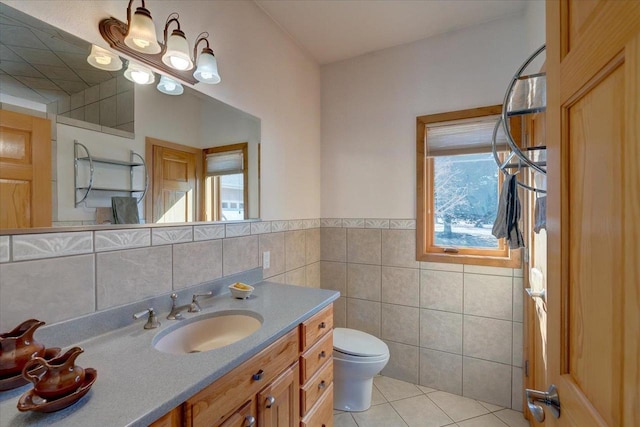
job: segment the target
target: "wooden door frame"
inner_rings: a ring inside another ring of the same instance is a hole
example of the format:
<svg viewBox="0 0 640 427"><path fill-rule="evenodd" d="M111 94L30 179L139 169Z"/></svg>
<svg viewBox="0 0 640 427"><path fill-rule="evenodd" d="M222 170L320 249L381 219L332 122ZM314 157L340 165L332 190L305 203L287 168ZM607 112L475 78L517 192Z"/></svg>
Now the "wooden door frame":
<svg viewBox="0 0 640 427"><path fill-rule="evenodd" d="M202 203L203 189L202 157L203 159L202 149L179 144L150 137L145 137L145 159L147 164L148 186L147 196L145 199L145 222L148 224L153 224L153 218L152 214L153 204L153 172L154 164L153 153L154 147L162 147L190 153L196 155L196 185L194 197L195 199L195 216L194 221L202 221L204 204ZM152 197L148 197L149 193Z"/></svg>

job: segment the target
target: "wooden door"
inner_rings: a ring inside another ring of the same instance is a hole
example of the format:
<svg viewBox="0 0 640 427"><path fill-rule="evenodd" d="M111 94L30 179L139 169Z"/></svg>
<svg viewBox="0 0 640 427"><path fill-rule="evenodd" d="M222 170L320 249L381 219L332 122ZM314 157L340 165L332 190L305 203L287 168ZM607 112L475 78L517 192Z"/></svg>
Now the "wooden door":
<svg viewBox="0 0 640 427"><path fill-rule="evenodd" d="M298 380L299 376L298 363L295 363L269 385L258 394L258 425L261 427L297 427L299 423L299 411L298 407L299 401L299 384Z"/></svg>
<svg viewBox="0 0 640 427"><path fill-rule="evenodd" d="M640 1L606 0L562 0L547 2L547 83L548 209L548 383L557 385L562 412L557 420L547 412L547 425L584 427L593 426L640 426L640 76Z"/></svg>
<svg viewBox="0 0 640 427"><path fill-rule="evenodd" d="M51 133L51 124L49 120L5 110L0 110L0 229L42 227L50 227L52 219Z"/></svg>
<svg viewBox="0 0 640 427"><path fill-rule="evenodd" d="M198 166L201 162L201 151L194 148L158 140L147 138L147 153L151 155L151 199L150 203L151 213L151 219L153 223L190 222L199 220L199 207L198 198L199 187L198 182L199 170Z"/></svg>
<svg viewBox="0 0 640 427"><path fill-rule="evenodd" d="M252 401L247 402L239 409L226 419L219 427L256 427L256 407L255 400L250 400Z"/></svg>

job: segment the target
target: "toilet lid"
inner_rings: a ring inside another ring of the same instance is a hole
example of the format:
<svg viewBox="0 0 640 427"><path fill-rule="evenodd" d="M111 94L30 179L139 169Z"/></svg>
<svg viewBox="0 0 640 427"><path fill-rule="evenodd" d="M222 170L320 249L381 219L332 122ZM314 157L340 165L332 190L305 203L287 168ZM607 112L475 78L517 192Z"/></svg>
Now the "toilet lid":
<svg viewBox="0 0 640 427"><path fill-rule="evenodd" d="M366 357L369 356L380 356L389 353L387 345L379 339L371 335L361 331L344 328L334 328L334 349L347 354Z"/></svg>

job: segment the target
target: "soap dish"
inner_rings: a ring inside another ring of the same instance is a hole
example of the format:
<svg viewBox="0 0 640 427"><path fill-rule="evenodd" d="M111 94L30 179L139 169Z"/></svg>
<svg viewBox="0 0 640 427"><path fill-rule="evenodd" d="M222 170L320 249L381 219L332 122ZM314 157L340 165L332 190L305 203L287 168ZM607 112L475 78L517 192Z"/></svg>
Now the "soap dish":
<svg viewBox="0 0 640 427"><path fill-rule="evenodd" d="M17 405L17 409L22 412L31 411L48 413L57 411L65 408L79 401L90 389L97 378L97 371L92 368L85 368L85 378L81 386L74 392L60 398L48 400L42 398L35 393L33 388L23 394L20 398Z"/></svg>
<svg viewBox="0 0 640 427"><path fill-rule="evenodd" d="M240 282L237 282L229 286L231 293L234 298L242 299L246 299L251 295L254 290L254 287Z"/></svg>
<svg viewBox="0 0 640 427"><path fill-rule="evenodd" d="M29 383L29 380L22 376L22 372L15 375L8 377L0 377L0 391L5 391L17 388ZM52 347L45 350L43 358L48 361L58 356L61 352L61 348L57 347ZM32 375L39 375L44 369L43 365L29 371Z"/></svg>

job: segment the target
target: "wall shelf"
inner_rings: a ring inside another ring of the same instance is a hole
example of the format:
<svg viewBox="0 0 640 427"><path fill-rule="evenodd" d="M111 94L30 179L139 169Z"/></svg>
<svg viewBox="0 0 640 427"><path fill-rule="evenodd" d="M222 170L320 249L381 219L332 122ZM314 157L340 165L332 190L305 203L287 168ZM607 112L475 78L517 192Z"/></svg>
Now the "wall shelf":
<svg viewBox="0 0 640 427"><path fill-rule="evenodd" d="M108 158L95 157L91 155L87 147L74 139L74 198L76 206L85 201L93 191L102 192L114 192L127 193L131 195L140 194L137 203L140 203L146 195L148 187L148 176L146 163L141 155L133 151L130 152L130 161L124 161ZM95 168L100 165L112 165L129 170L129 185L126 187L115 187L94 186ZM133 185L135 169L141 168L144 175L144 188L134 188ZM81 163L88 163L89 169L89 174L88 183L80 183L79 170Z"/></svg>

